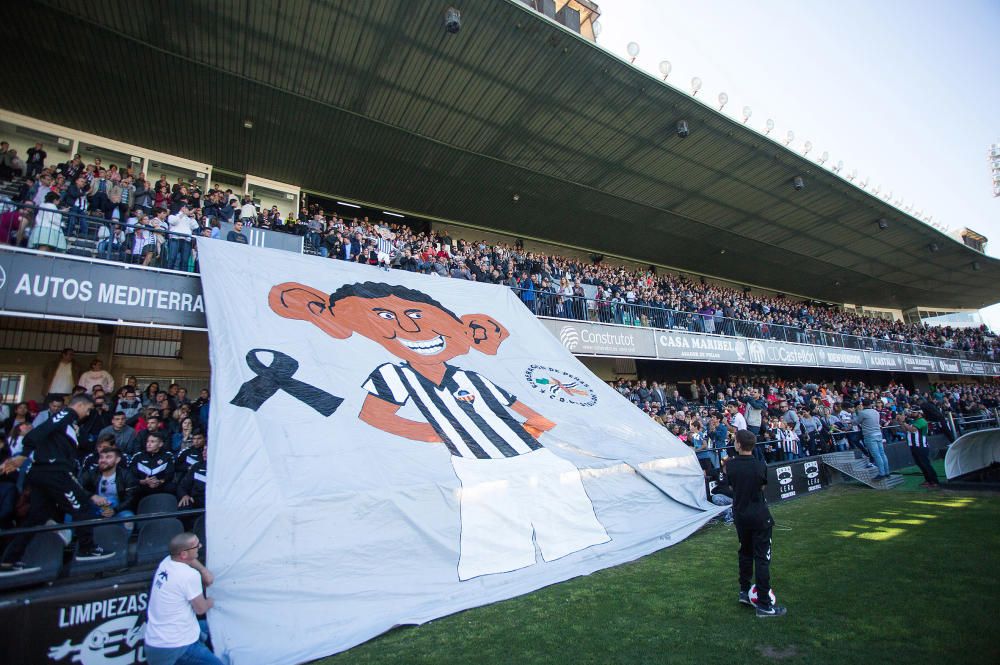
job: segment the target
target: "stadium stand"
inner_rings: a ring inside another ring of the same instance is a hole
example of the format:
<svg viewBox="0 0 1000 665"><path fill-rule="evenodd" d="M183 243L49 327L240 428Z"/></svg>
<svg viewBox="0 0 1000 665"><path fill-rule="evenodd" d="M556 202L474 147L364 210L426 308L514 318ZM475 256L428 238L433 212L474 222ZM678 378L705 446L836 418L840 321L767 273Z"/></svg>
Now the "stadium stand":
<svg viewBox="0 0 1000 665"><path fill-rule="evenodd" d="M451 239L450 235L415 230L404 224L336 216L314 204L283 220L277 208L243 219L262 228L305 236L305 251L320 256L447 277L506 285L518 292L525 305L538 315L789 341L844 347L992 361L1000 358L1000 340L987 329L918 325L864 316L838 308L777 295L767 296L673 274L659 274L655 268L639 271L601 260L588 264L563 256L525 251L517 245ZM131 166L122 173L112 164L108 171L93 164L82 165L78 156L53 168L43 168L36 179L24 178L0 184L0 193L10 202L1 206L0 241L16 245L191 272L197 271L197 240L221 237L220 223L236 220L238 201L231 191L211 188L203 198L197 186L182 182L146 184L144 173L133 174ZM159 192L155 198L135 196L151 187ZM67 177L79 173L73 185L66 185ZM243 235L238 231L226 238L236 240ZM589 297L584 285L597 288Z"/></svg>

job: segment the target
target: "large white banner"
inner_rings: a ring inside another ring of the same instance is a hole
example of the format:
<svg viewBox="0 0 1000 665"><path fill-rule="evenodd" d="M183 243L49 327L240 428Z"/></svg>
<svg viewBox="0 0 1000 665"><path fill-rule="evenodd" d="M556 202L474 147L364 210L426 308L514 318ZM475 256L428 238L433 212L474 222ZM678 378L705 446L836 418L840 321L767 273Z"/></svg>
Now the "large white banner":
<svg viewBox="0 0 1000 665"><path fill-rule="evenodd" d="M719 511L705 501L704 476L691 451L591 373L504 287L400 272L221 242L204 242L200 258L209 332L212 378L207 533L209 567L218 575L210 593L217 601L209 617L216 647L235 664L298 663L343 650L400 624L418 624L456 611L489 603L634 559L682 540Z"/></svg>

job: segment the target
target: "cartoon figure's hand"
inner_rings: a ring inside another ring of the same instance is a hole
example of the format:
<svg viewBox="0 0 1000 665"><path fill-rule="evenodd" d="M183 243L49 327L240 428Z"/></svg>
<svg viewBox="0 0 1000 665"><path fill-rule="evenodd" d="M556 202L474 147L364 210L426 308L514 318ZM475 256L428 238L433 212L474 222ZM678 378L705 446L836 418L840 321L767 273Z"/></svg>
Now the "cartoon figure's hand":
<svg viewBox="0 0 1000 665"><path fill-rule="evenodd" d="M538 439L542 435L543 431L536 428L526 422L522 424L523 427L533 438Z"/></svg>
<svg viewBox="0 0 1000 665"><path fill-rule="evenodd" d="M529 427L539 432L539 434L550 430L556 426L556 423L541 416L537 416L528 420L524 423L526 427Z"/></svg>

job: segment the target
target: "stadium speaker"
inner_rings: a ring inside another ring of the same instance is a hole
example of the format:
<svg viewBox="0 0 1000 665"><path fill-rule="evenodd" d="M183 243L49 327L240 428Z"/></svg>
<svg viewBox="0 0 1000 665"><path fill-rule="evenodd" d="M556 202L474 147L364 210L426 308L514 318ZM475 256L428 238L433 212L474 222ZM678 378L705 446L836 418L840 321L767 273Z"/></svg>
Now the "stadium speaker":
<svg viewBox="0 0 1000 665"><path fill-rule="evenodd" d="M676 125L676 132L677 136L681 138L685 138L689 136L689 130L688 123L684 120L679 120Z"/></svg>
<svg viewBox="0 0 1000 665"><path fill-rule="evenodd" d="M795 191L800 191L805 188L805 184L804 179L800 176L795 176L792 180L792 185Z"/></svg>
<svg viewBox="0 0 1000 665"><path fill-rule="evenodd" d="M886 230L889 226L889 224L887 220L883 218L881 218L877 221L878 227L881 230Z"/></svg>
<svg viewBox="0 0 1000 665"><path fill-rule="evenodd" d="M934 253L938 252L940 248L938 244L936 243L931 243L928 247L929 251L933 253Z"/></svg>
<svg viewBox="0 0 1000 665"><path fill-rule="evenodd" d="M455 34L459 32L461 28L461 14L459 10L453 7L449 7L445 10L444 19L445 29L450 34Z"/></svg>
<svg viewBox="0 0 1000 665"><path fill-rule="evenodd" d="M977 261L973 261L975 262L972 262L971 266L974 271L979 271L981 268L981 264Z"/></svg>

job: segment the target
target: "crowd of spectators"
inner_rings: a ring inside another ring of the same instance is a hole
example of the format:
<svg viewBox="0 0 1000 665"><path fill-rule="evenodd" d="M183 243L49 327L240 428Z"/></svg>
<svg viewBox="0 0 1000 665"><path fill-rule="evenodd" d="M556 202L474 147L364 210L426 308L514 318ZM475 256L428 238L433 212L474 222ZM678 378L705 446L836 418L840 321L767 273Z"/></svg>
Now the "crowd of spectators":
<svg viewBox="0 0 1000 665"><path fill-rule="evenodd" d="M77 380L67 393L50 392L42 406L33 399L0 408L0 462L22 454L25 435L61 410L74 395L85 393L92 397L95 406L90 415L78 424L77 479L86 492L107 499L108 505L94 508L94 517L133 516L142 498L158 494L169 495L180 509L204 508L207 465L207 430L210 399L208 389L202 389L197 397L190 397L185 388L175 383L161 389L158 383L152 382L140 391L134 377L129 377L125 385L115 389L113 380L96 359L88 371L76 374ZM31 467L27 463L18 471L0 476L0 528L7 528L24 518L29 504L24 478ZM66 349L50 375L49 386L59 388L66 369L76 369L73 351Z"/></svg>
<svg viewBox="0 0 1000 665"><path fill-rule="evenodd" d="M876 410L885 440L892 441L905 439L901 420L919 410L928 422L932 433L942 433L952 440L956 432L952 428L955 421L973 426L986 417L995 417L1000 406L1000 386L993 384L954 383L935 385L926 390L913 390L897 383L874 387L856 379L824 382L799 381L769 377L730 376L725 378L693 380L680 391L654 381L619 379L609 385L695 450L705 469L718 468L727 448L731 450L736 430L748 429L758 436L759 455L768 462L781 462L805 456L864 447L856 413L867 407Z"/></svg>
<svg viewBox="0 0 1000 665"><path fill-rule="evenodd" d="M300 223L311 223L305 238L322 256L383 267L504 285L514 289L533 312L542 315L669 328L678 327L703 332L767 337L770 328L786 327L797 332L794 341L818 341L817 333L876 338L890 343L919 344L980 354L991 359L1000 358L1000 341L987 327L971 328L933 327L875 318L781 296L765 296L712 284L680 275L659 273L655 268L636 270L602 261L591 262L526 250L521 243L493 243L452 239L448 232L417 231L404 224L375 222L366 218L349 220L337 216L327 217L320 209L302 209ZM587 300L584 285L594 286L595 296ZM754 331L738 325L745 321L754 322Z"/></svg>
<svg viewBox="0 0 1000 665"><path fill-rule="evenodd" d="M14 201L28 206L0 211L0 241L61 252L67 249L66 235L94 236L101 257L188 271L197 271L197 241L202 237L219 238L221 221L304 235L307 248L321 256L441 276L508 285L536 314L609 322L855 347L857 338L869 338L882 343L875 348L890 350L915 344L977 354L980 359L1000 360L1000 340L986 326L971 328L912 324L859 314L837 307L776 295L763 295L654 269L633 269L601 260L587 261L525 250L521 243L493 243L452 239L448 232L418 231L405 224L339 217L312 205L285 217L276 207L261 209L251 201L217 185L203 194L197 183L168 182L165 175L153 182L130 166L104 165L99 158L86 165L79 156L52 167L46 165L43 146L37 145ZM227 241L246 242L242 228L227 233ZM92 235L89 220L95 216L103 220ZM0 143L0 153L8 154L7 145ZM593 297L585 300L587 284Z"/></svg>

